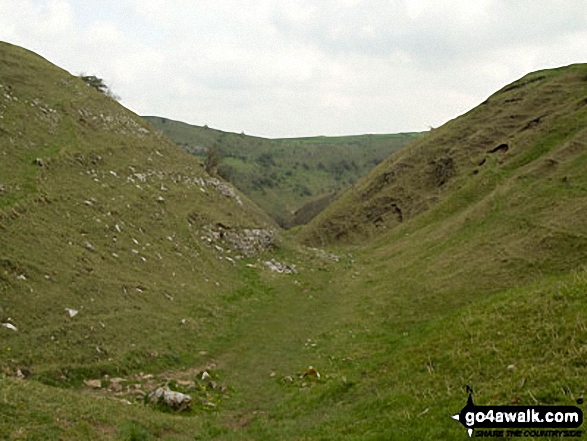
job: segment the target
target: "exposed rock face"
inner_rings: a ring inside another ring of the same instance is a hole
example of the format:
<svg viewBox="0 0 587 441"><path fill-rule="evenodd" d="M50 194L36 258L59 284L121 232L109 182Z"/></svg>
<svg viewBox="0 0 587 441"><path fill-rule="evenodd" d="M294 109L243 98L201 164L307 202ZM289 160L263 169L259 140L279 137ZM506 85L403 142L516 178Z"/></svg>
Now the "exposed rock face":
<svg viewBox="0 0 587 441"><path fill-rule="evenodd" d="M221 181L216 178L210 178L206 180L206 184L214 187L222 194L227 197L235 199L238 204L241 205L243 204L241 198L236 193L233 187L226 183Z"/></svg>
<svg viewBox="0 0 587 441"><path fill-rule="evenodd" d="M230 231L226 233L225 240L228 244L248 257L251 257L261 252L275 248L274 241L274 231L263 229L245 229L240 232L236 231Z"/></svg>
<svg viewBox="0 0 587 441"><path fill-rule="evenodd" d="M262 252L276 248L275 241L275 231L267 229L246 229L232 228L222 224L210 225L203 226L201 240L215 246L214 247L217 251L223 253L226 247L229 252L233 252L240 253L247 257L252 257ZM217 245L221 242L225 247Z"/></svg>

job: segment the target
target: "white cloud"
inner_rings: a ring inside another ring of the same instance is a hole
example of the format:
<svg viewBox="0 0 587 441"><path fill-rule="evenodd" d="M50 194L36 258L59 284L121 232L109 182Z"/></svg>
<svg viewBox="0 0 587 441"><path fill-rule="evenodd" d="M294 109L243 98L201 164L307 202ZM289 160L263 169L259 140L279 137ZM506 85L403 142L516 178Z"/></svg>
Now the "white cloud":
<svg viewBox="0 0 587 441"><path fill-rule="evenodd" d="M275 0L252 0L245 3L235 0L170 1L152 0L3 0L0 4L0 39L27 47L74 73L94 73L105 78L122 97L124 104L140 114L155 114L228 130L268 136L292 136L423 130L452 118L484 100L492 92L529 71L586 60L587 13L581 0L337 0L282 2Z"/></svg>

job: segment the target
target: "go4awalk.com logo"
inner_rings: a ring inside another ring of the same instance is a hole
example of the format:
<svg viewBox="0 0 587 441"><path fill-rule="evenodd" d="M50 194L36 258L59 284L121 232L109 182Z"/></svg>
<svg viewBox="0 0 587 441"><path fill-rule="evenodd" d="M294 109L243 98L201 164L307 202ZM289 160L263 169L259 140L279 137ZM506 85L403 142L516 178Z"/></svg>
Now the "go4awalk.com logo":
<svg viewBox="0 0 587 441"><path fill-rule="evenodd" d="M474 404L472 396L472 389L467 386L469 396L466 404L460 412L451 417L460 422L467 430L469 437L491 437L495 438L522 437L578 438L582 436L582 430L569 430L579 428L583 422L583 413L581 409L575 406L478 406ZM577 401L582 404L582 399Z"/></svg>

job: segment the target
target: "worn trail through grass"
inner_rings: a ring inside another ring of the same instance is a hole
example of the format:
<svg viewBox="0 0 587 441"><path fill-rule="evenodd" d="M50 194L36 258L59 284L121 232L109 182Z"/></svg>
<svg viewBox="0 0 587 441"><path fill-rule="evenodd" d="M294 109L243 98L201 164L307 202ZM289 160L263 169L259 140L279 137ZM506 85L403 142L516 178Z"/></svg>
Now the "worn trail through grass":
<svg viewBox="0 0 587 441"><path fill-rule="evenodd" d="M247 320L237 324L233 341L225 345L223 349L218 355L218 365L226 374L228 383L235 385L238 389L237 401L232 403L232 407L249 411L260 411L269 409L281 399L286 382L284 378L289 376L296 379L311 365L320 371L326 360L314 350L319 343L319 337L340 325L340 318L348 315L349 299L342 300L337 294L331 273L323 273L314 278L313 284L302 281L308 276L292 276L279 282L272 289L272 298L249 316Z"/></svg>

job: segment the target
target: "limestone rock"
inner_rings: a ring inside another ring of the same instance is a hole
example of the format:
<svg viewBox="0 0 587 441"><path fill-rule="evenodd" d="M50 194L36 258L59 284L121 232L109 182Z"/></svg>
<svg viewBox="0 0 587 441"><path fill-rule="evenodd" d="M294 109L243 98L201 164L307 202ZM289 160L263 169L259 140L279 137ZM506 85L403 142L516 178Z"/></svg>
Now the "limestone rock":
<svg viewBox="0 0 587 441"><path fill-rule="evenodd" d="M272 250L276 248L275 241L275 232L269 229L245 229L219 224L214 225L210 224L203 227L201 233L202 233L201 240L213 246L216 251L221 252L226 251L225 248L228 248L229 252L236 252L244 254L247 257L252 257L262 252ZM224 244L224 248L218 245L220 242Z"/></svg>
<svg viewBox="0 0 587 441"><path fill-rule="evenodd" d="M191 406L192 397L189 395L174 391L171 391L168 387L162 388L162 387L150 393L148 397L151 402L155 404L164 404L177 411L189 410Z"/></svg>
<svg viewBox="0 0 587 441"><path fill-rule="evenodd" d="M65 308L65 311L68 312L68 313L71 318L78 314L79 311L74 309L69 308Z"/></svg>
<svg viewBox="0 0 587 441"><path fill-rule="evenodd" d="M85 380L84 383L85 385L94 389L100 389L102 386L102 384L100 380L94 379L96 380Z"/></svg>
<svg viewBox="0 0 587 441"><path fill-rule="evenodd" d="M273 259L272 260L264 262L265 266L266 266L272 271L277 272L283 274L297 274L297 271L294 265L283 263L278 262Z"/></svg>
<svg viewBox="0 0 587 441"><path fill-rule="evenodd" d="M17 329L13 324L9 323L2 323L2 326L12 330L15 331L17 331Z"/></svg>

